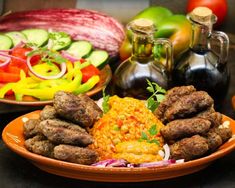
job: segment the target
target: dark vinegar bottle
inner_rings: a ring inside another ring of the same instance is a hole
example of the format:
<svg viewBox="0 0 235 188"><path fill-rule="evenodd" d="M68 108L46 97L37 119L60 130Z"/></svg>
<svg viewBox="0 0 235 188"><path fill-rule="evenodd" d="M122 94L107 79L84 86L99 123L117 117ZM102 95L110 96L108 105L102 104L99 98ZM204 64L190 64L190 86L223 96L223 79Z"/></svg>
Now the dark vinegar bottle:
<svg viewBox="0 0 235 188"><path fill-rule="evenodd" d="M116 94L121 97L129 96L141 99L145 99L151 94L146 90L147 86L147 79L152 82L155 82L162 87L166 89L169 87L170 77L169 73L172 66L172 45L168 40L164 39L154 39L153 35L155 31L154 25L152 21L147 19L138 19L128 24L128 28L133 32L132 43L132 56L128 59L120 64L117 68L113 76L111 84L111 93ZM153 50L154 46L157 49L164 49L162 53L165 54L166 59L164 64L157 59L157 58L153 56Z"/></svg>
<svg viewBox="0 0 235 188"><path fill-rule="evenodd" d="M212 31L212 26L216 21L215 15L213 15L211 10L205 7L200 7L195 9L188 15L188 19L189 19L192 25L192 36L189 50L183 53L179 59L175 61L175 67L173 71L173 79L174 85L193 85L199 90L203 90L208 92L214 99L217 106L222 102L227 93L230 77L229 72L227 68L227 64L229 41L227 36L224 32ZM219 43L219 53L216 52L216 50L211 50L216 41L220 42Z"/></svg>

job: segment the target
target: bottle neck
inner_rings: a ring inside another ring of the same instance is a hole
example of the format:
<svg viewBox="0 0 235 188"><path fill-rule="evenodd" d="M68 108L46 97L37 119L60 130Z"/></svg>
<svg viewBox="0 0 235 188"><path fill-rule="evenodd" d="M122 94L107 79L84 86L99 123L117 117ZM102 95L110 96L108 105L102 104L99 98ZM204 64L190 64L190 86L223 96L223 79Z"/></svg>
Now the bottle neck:
<svg viewBox="0 0 235 188"><path fill-rule="evenodd" d="M151 57L152 55L153 42L153 38L152 34L147 34L137 33L133 32L132 45L133 46L132 51L132 56L139 59L146 59Z"/></svg>
<svg viewBox="0 0 235 188"><path fill-rule="evenodd" d="M194 50L194 51L201 52L206 51L210 48L209 39L211 34L212 28L212 26L210 25L203 25L196 23L192 23L192 36L190 44L190 48Z"/></svg>

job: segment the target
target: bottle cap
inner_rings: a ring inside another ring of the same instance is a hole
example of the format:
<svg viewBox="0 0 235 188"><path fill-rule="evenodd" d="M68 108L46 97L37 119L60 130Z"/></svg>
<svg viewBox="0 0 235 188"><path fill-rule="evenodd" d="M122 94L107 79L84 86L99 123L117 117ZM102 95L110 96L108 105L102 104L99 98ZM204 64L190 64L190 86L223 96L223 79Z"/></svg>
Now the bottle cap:
<svg viewBox="0 0 235 188"><path fill-rule="evenodd" d="M140 18L141 19L137 19L133 21L132 20L131 27L131 28L137 31L142 32L153 32L155 30L154 23L154 22L148 19Z"/></svg>
<svg viewBox="0 0 235 188"><path fill-rule="evenodd" d="M190 14L191 18L196 21L200 23L206 23L211 22L211 21L213 14L212 10L206 7L198 7L194 9Z"/></svg>

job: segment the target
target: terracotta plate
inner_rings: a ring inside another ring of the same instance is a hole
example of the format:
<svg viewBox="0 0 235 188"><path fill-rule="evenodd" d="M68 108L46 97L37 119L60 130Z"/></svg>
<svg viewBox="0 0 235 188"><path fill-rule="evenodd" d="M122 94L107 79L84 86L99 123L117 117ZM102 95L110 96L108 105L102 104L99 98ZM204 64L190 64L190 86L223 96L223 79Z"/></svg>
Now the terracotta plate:
<svg viewBox="0 0 235 188"><path fill-rule="evenodd" d="M78 179L94 181L115 182L135 182L167 179L193 173L205 168L215 160L222 157L227 154L231 152L235 149L235 139L231 140L222 145L217 151L210 155L199 159L187 162L180 164L174 164L170 166L164 167L156 167L148 168L144 167L138 168L104 168L82 165L66 162L61 161L41 156L30 152L24 147L23 126L22 117L33 118L39 118L39 111L35 111L17 118L8 124L4 129L2 135L3 140L8 147L15 152L31 161L34 165L43 170L50 173L66 177ZM229 120L233 131L233 135L235 135L235 121L229 118L230 117L223 116L223 120Z"/></svg>
<svg viewBox="0 0 235 188"><path fill-rule="evenodd" d="M13 95L9 96L6 96L8 97L4 99L0 99L0 102L4 103L20 105L36 106L40 106L53 103L52 102L52 100L41 101L29 96L25 96L23 99L23 101L16 101ZM112 74L111 69L109 65L107 65L101 70L100 75L100 80L98 84L91 90L86 93L90 96L91 96L97 93L103 89L110 81L112 77Z"/></svg>

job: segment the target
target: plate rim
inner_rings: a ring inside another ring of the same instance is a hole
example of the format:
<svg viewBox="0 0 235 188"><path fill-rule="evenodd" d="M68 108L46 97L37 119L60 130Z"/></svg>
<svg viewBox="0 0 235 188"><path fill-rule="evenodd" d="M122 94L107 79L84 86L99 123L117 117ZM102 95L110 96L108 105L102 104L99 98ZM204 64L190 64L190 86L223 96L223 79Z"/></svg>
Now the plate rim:
<svg viewBox="0 0 235 188"><path fill-rule="evenodd" d="M11 104L15 105L28 106L42 106L52 104L53 100L49 100L41 101L40 100L34 101L16 101L16 100L0 98L0 103ZM100 70L102 73L102 71L106 73L107 75L107 77L100 87L97 88L96 86L89 91L85 93L89 96L90 96L94 95L101 91L104 87L108 85L112 78L112 72L111 68L109 64L106 64L105 67Z"/></svg>
<svg viewBox="0 0 235 188"><path fill-rule="evenodd" d="M135 175L143 172L148 174L153 173L164 173L170 171L178 171L186 169L204 165L205 167L207 166L216 160L226 155L235 150L235 140L230 141L232 144L224 148L223 147L225 143L220 147L220 149L207 156L197 159L179 164L175 164L163 167L155 167L147 168L149 167L128 168L124 167L104 168L78 164L62 161L43 156L33 153L25 149L25 146L23 150L18 145L8 142L7 133L7 129L12 126L16 126L14 123L25 117L32 115L38 115L41 110L37 110L32 112L25 114L16 118L6 125L2 132L2 139L8 148L14 152L30 161L35 165L40 168L37 164L49 164L53 167L59 167L66 170L73 170L79 172L93 173L102 174L107 174L111 173L115 175L128 174ZM223 114L223 119L233 122L233 126L235 127L235 121L229 117ZM23 126L23 121L22 124L17 124L17 126ZM204 169L202 168L196 171ZM96 179L92 181L98 181ZM185 174L190 174L189 172ZM173 176L176 177L178 176ZM172 178L174 177L169 177ZM78 179L80 178L75 178ZM167 179L169 178L164 178ZM91 180L93 179L88 179ZM145 181L147 180L142 180Z"/></svg>

